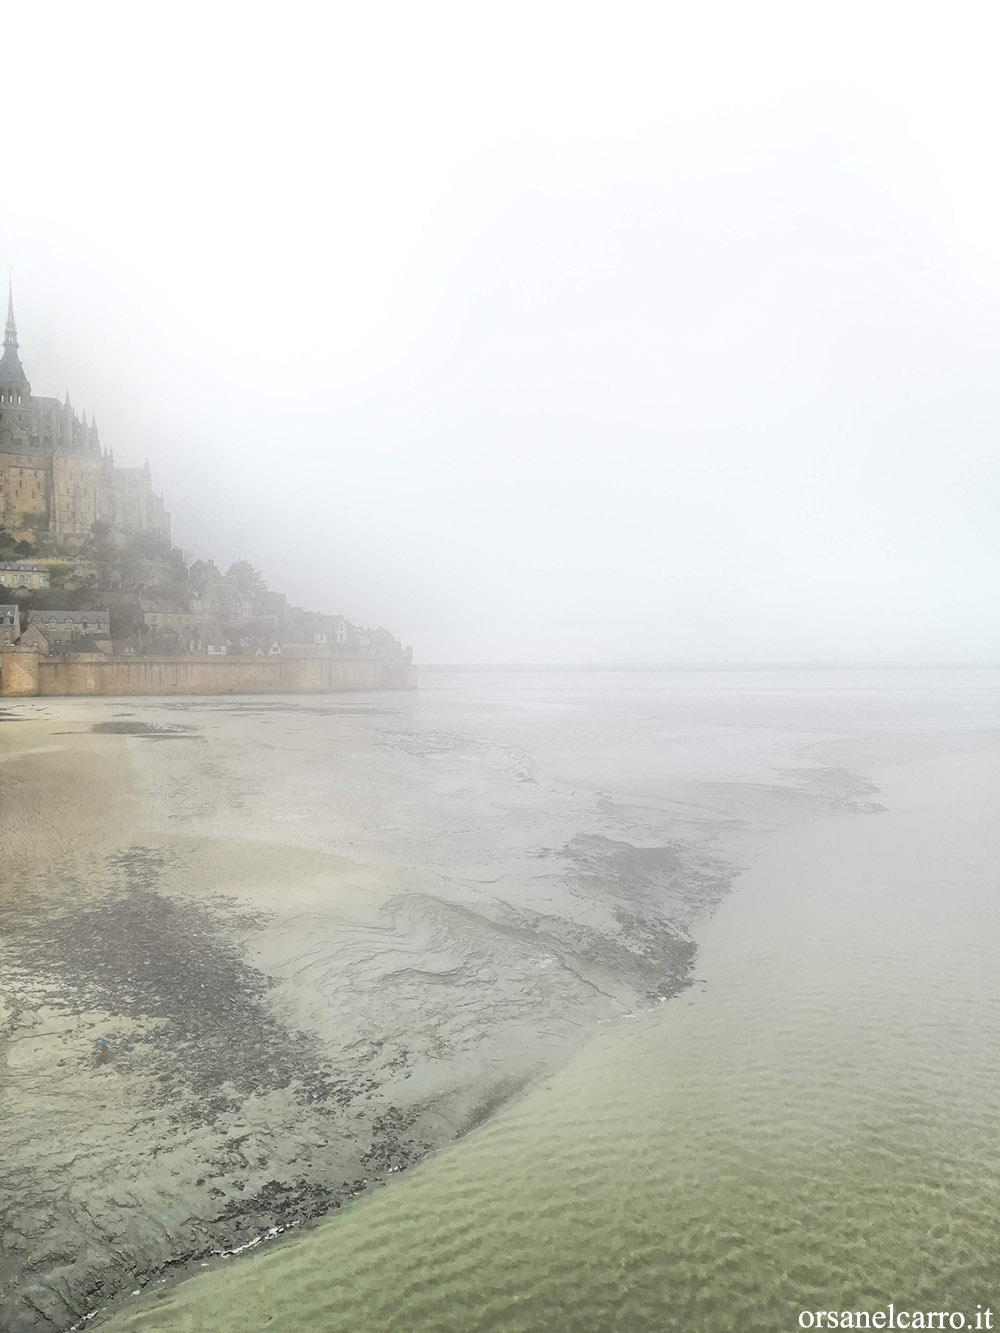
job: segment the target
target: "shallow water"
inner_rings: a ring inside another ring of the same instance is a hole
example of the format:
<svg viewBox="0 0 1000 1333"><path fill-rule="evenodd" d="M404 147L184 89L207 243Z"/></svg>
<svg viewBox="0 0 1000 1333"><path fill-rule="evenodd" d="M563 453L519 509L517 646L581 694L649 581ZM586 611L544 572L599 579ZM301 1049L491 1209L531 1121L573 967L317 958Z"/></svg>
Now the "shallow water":
<svg viewBox="0 0 1000 1333"><path fill-rule="evenodd" d="M996 892L1000 859L1000 711L996 672L844 673L432 676L410 709L428 734L447 725L523 747L565 782L588 784L614 801L697 821L702 807L727 813L730 851L742 845L751 866L699 933L698 985L649 1012L605 1023L569 1065L465 1138L345 1215L271 1254L186 1284L115 1321L130 1327L362 1330L772 1330L797 1327L801 1310L875 1310L894 1306L965 1312L1000 1302L995 1261L1000 1231L1000 904ZM822 764L825 775L804 804L774 799L787 774Z"/></svg>

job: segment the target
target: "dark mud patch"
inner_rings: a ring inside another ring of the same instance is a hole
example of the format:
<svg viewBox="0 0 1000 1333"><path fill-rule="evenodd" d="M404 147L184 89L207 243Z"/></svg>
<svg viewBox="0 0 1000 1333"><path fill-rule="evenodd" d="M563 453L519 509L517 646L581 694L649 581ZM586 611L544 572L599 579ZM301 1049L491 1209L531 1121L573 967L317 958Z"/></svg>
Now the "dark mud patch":
<svg viewBox="0 0 1000 1333"><path fill-rule="evenodd" d="M339 1190L301 1177L290 1181L271 1179L251 1196L231 1201L220 1211L220 1218L238 1221L249 1212L260 1218L290 1218L303 1221L322 1217L332 1209L340 1206L345 1191L362 1190L367 1182L359 1180L353 1182L345 1181Z"/></svg>
<svg viewBox="0 0 1000 1333"><path fill-rule="evenodd" d="M36 1088L57 1096L63 1075L82 1089L102 1087L87 1104L97 1121L80 1124L79 1150L74 1135L52 1144L52 1159L27 1132L9 1138L0 1196L0 1329L60 1333L124 1294L216 1256L233 1255L338 1208L425 1155L429 1147L413 1128L415 1110L394 1114L377 1100L382 1080L395 1075L393 1049L356 1051L348 1069L329 1056L318 1037L284 1023L271 1007L275 979L247 961L246 942L272 920L223 896L196 902L164 893L159 885L172 857L139 845L113 856L96 870L108 887L98 898L67 881L58 904L49 896L22 897L17 908L0 911L0 987L9 1012L8 1034L23 1033L28 1041L39 1014L59 1017L47 1068L22 1090L34 1115ZM148 1198L148 1179L163 1183L165 1208Z"/></svg>
<svg viewBox="0 0 1000 1333"><path fill-rule="evenodd" d="M389 1105L373 1119L371 1130L371 1144L360 1159L368 1171L382 1175L402 1170L425 1154L429 1145L412 1136L411 1130L418 1117L417 1108L401 1109L394 1105Z"/></svg>
<svg viewBox="0 0 1000 1333"><path fill-rule="evenodd" d="M160 706L166 709L233 714L241 716L291 715L334 716L343 715L370 716L397 716L400 710L377 704L370 705L361 703L320 705L279 701L271 702L243 701L206 703L199 701L197 705L190 703L166 703Z"/></svg>
<svg viewBox="0 0 1000 1333"><path fill-rule="evenodd" d="M159 739L196 738L198 734L194 727L177 724L166 725L140 721L105 721L92 724L89 729L92 734L106 734L127 735Z"/></svg>
<svg viewBox="0 0 1000 1333"><path fill-rule="evenodd" d="M503 927L555 959L580 982L606 995L620 993L622 985L630 987L639 1002L649 1005L679 993L692 984L696 947L684 927L662 918L646 916L623 908L612 909L618 930L599 930L587 925L527 909L506 909L501 917Z"/></svg>
<svg viewBox="0 0 1000 1333"><path fill-rule="evenodd" d="M644 961L653 978L643 998L649 1003L673 997L688 988L694 981L694 966L697 950L694 941L685 933L670 925L618 907L614 915L631 952Z"/></svg>
<svg viewBox="0 0 1000 1333"><path fill-rule="evenodd" d="M244 912L222 896L210 904L169 897L155 888L160 859L147 849L134 848L109 860L110 875L120 880L103 897L35 914L21 904L16 919L0 920L6 939L0 977L15 1006L48 1007L69 1014L99 1012L136 1021L136 1033L118 1038L97 1055L118 1070L153 1076L161 1085L178 1122L209 1123L234 1110L248 1096L295 1085L308 1103L329 1100L343 1106L361 1091L325 1062L315 1037L286 1028L271 1012L266 1001L275 980L247 963L237 937L265 925L266 916Z"/></svg>
<svg viewBox="0 0 1000 1333"><path fill-rule="evenodd" d="M596 834L575 836L558 854L569 860L571 877L588 897L612 901L616 909L635 910L649 917L682 922L684 926L715 908L726 894L736 873L735 867L700 850L673 844L642 846Z"/></svg>
<svg viewBox="0 0 1000 1333"><path fill-rule="evenodd" d="M795 784L805 800L814 802L820 809L848 813L884 813L887 808L879 799L883 792L872 779L829 763L806 770L778 770L783 777Z"/></svg>

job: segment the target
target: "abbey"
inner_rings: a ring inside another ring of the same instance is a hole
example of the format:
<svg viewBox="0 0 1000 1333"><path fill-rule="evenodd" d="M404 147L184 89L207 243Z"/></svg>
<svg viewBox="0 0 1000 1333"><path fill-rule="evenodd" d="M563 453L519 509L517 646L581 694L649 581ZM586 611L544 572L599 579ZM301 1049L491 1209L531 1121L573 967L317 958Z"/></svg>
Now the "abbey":
<svg viewBox="0 0 1000 1333"><path fill-rule="evenodd" d="M77 417L67 395L65 401L33 395L19 356L11 286L0 367L0 530L6 530L16 541L29 540L39 552L70 553L83 546L99 530L118 538L148 533L169 542L170 528L162 497L153 493L148 461L143 468L116 468L111 452L101 449L96 422Z"/></svg>

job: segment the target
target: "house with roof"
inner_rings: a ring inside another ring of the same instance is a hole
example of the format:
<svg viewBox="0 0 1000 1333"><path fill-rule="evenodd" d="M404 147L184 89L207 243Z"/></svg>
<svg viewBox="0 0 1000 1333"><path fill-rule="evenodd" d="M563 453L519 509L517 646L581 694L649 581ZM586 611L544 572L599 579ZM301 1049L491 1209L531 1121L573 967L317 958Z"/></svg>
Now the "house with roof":
<svg viewBox="0 0 1000 1333"><path fill-rule="evenodd" d="M184 611L177 603L139 597L139 605L147 629L193 630L198 622L198 618L192 611Z"/></svg>
<svg viewBox="0 0 1000 1333"><path fill-rule="evenodd" d="M370 633L370 641L373 650L380 653L387 654L393 657L400 657L404 654L401 641L384 627L380 626Z"/></svg>
<svg viewBox="0 0 1000 1333"><path fill-rule="evenodd" d="M35 625L44 633L50 644L90 634L110 639L110 613L107 609L91 610L46 609L28 611L28 626Z"/></svg>
<svg viewBox="0 0 1000 1333"><path fill-rule="evenodd" d="M9 646L17 642L20 637L20 610L16 604L0 604L0 647Z"/></svg>
<svg viewBox="0 0 1000 1333"><path fill-rule="evenodd" d="M20 561L0 561L0 587L14 588L20 591L29 591L49 587L50 579L49 570L44 564Z"/></svg>
<svg viewBox="0 0 1000 1333"><path fill-rule="evenodd" d="M211 629L202 633L200 641L201 645L201 650L209 655L226 655L229 649L228 640L217 630Z"/></svg>
<svg viewBox="0 0 1000 1333"><path fill-rule="evenodd" d="M98 656L109 656L112 652L112 641L108 638L93 634L84 634L68 640L54 642L51 646L50 652L51 656L86 654Z"/></svg>
<svg viewBox="0 0 1000 1333"><path fill-rule="evenodd" d="M214 560L198 558L188 567L188 577L191 587L200 591L207 585L221 580L222 575Z"/></svg>
<svg viewBox="0 0 1000 1333"><path fill-rule="evenodd" d="M251 595L228 583L222 583L219 588L219 599L224 620L236 624L240 624L250 621L254 614L254 601Z"/></svg>
<svg viewBox="0 0 1000 1333"><path fill-rule="evenodd" d="M256 593L253 602L253 619L259 622L266 622L270 627L275 628L286 623L289 616L288 598L283 594L267 590Z"/></svg>
<svg viewBox="0 0 1000 1333"><path fill-rule="evenodd" d="M347 639L346 646L350 653L367 654L373 651L370 631L353 625L348 622L347 629Z"/></svg>
<svg viewBox="0 0 1000 1333"><path fill-rule="evenodd" d="M21 647L33 649L41 655L45 656L49 655L52 646L49 638L39 625L35 623L30 623L21 635L19 641Z"/></svg>

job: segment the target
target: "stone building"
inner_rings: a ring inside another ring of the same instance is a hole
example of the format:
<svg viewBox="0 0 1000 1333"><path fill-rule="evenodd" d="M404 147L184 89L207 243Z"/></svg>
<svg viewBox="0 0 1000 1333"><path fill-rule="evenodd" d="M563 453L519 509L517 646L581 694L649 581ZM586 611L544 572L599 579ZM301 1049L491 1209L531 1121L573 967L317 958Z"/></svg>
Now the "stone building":
<svg viewBox="0 0 1000 1333"><path fill-rule="evenodd" d="M14 588L20 591L27 591L48 588L50 580L49 570L45 565L33 562L15 561L0 561L0 586Z"/></svg>
<svg viewBox="0 0 1000 1333"><path fill-rule="evenodd" d="M191 630L199 623L195 613L185 611L175 603L155 599L139 598L139 604L145 625L149 629Z"/></svg>
<svg viewBox="0 0 1000 1333"><path fill-rule="evenodd" d="M74 639L63 641L57 640L50 643L49 652L51 656L76 656L80 654L107 656L111 655L113 648L112 642L106 634L86 634Z"/></svg>
<svg viewBox="0 0 1000 1333"><path fill-rule="evenodd" d="M103 638L110 638L110 613L107 609L93 610L45 609L28 611L28 627L37 626L51 643L71 640L88 635L97 635Z"/></svg>
<svg viewBox="0 0 1000 1333"><path fill-rule="evenodd" d="M20 647L29 648L45 656L50 652L52 644L47 633L36 623L29 623L20 637Z"/></svg>
<svg viewBox="0 0 1000 1333"><path fill-rule="evenodd" d="M148 460L142 468L116 468L111 452L101 449L96 420L77 417L67 394L64 402L34 394L20 361L11 287L0 368L0 526L18 540L27 540L69 551L84 545L98 523L115 536L149 533L169 541L170 528L162 497L153 493Z"/></svg>
<svg viewBox="0 0 1000 1333"><path fill-rule="evenodd" d="M20 636L20 612L18 606L13 604L0 604L0 647L9 646L17 642Z"/></svg>

